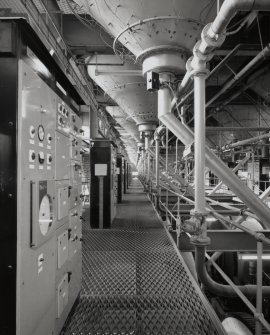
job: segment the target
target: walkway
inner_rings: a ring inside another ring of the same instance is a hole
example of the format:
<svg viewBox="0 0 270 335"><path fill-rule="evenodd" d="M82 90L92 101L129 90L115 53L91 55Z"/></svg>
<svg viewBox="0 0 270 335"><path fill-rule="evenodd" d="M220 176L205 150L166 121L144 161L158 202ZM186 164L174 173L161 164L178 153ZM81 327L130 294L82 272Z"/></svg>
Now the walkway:
<svg viewBox="0 0 270 335"><path fill-rule="evenodd" d="M136 181L133 186L123 198L122 204L118 205L117 216L111 230L91 230L85 226L83 232L83 281L80 301L68 321L64 335L156 335L223 334L221 327L210 306L189 274L177 250L172 243L140 185Z"/></svg>

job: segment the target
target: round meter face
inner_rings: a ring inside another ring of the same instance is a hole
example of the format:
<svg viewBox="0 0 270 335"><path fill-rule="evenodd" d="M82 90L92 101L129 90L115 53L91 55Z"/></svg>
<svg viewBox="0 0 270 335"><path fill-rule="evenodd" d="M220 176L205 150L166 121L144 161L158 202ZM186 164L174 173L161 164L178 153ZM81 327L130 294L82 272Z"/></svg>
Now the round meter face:
<svg viewBox="0 0 270 335"><path fill-rule="evenodd" d="M44 128L41 124L38 128L38 137L40 141L43 141L45 136L45 133Z"/></svg>
<svg viewBox="0 0 270 335"><path fill-rule="evenodd" d="M51 204L51 200L49 196L47 195L45 195L42 199L40 204L39 213L39 224L40 230L43 236L45 236L49 231L52 225L52 217Z"/></svg>

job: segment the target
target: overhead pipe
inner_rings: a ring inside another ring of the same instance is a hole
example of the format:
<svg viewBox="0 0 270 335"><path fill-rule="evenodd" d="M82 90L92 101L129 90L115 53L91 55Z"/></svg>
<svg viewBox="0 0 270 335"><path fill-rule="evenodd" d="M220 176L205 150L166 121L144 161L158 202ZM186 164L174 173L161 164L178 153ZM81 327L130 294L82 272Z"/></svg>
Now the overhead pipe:
<svg viewBox="0 0 270 335"><path fill-rule="evenodd" d="M215 19L211 25L209 29L209 37L214 38L218 35L224 32L231 20L236 14L239 11L264 11L269 10L270 4L268 0L225 0L222 5Z"/></svg>
<svg viewBox="0 0 270 335"><path fill-rule="evenodd" d="M238 83L247 75L249 71L253 70L255 66L257 66L262 62L264 61L266 57L270 57L270 44L269 44L255 57L239 72L228 82L222 87L216 95L215 95L207 102L206 107L208 107L212 104L223 94L228 90Z"/></svg>
<svg viewBox="0 0 270 335"><path fill-rule="evenodd" d="M223 148L222 146L222 150L227 150L240 146L247 145L252 143L257 142L263 139L269 138L270 137L270 133L265 133L267 134L264 134L254 137L244 140L238 141L230 144L226 144Z"/></svg>
<svg viewBox="0 0 270 335"><path fill-rule="evenodd" d="M230 297L236 297L238 296L234 289L230 286L221 284L213 280L208 273L205 264L205 257L206 247L204 246L195 245L195 261L197 273L199 278L203 284L210 292L219 296ZM240 285L236 287L246 296L249 297L256 297L257 285ZM263 295L270 296L270 286L263 286L262 289Z"/></svg>
<svg viewBox="0 0 270 335"><path fill-rule="evenodd" d="M269 220L270 214L270 209L245 185L241 181L229 168L229 167L222 162L219 157L206 146L205 151L206 164L215 175L220 179L252 210L266 226L266 227L270 228L270 224ZM194 136L191 130L180 122L175 115L170 112L170 109L164 109L158 108L159 114L158 116L161 122L177 137L186 145L192 145L194 141ZM166 107L166 104L162 105Z"/></svg>
<svg viewBox="0 0 270 335"><path fill-rule="evenodd" d="M244 11L259 10L266 10L270 9L270 4L269 0L226 0L223 4L216 18L212 24L208 24L202 31L202 40L198 41L195 46L193 52L194 56L188 64L193 69L197 70L203 64L210 60L213 55L213 50L222 45L225 39L225 35L220 34L224 31L234 15L240 10ZM205 152L207 166L243 201L254 212L258 215L259 219L268 227L270 227L269 219L270 211L268 207L245 185L238 178L206 145ZM169 100L170 96L169 88L163 88L159 90L158 99L158 116L164 125L187 146L192 145L194 141L194 136L187 126L182 124L171 112L171 104Z"/></svg>
<svg viewBox="0 0 270 335"><path fill-rule="evenodd" d="M197 42L194 48L194 56L190 64L192 68L196 68L197 64L202 61L209 61L213 56L213 51L218 47L222 45L226 37L224 31L234 16L239 11L251 11L257 10L266 11L270 9L270 2L267 0L225 0L220 9L213 23L207 24L202 31L201 40ZM266 46L248 65L243 68L237 76L233 78L230 84L231 85L240 80L239 77L242 79L245 74L266 57L269 53L269 45ZM215 99L228 89L229 83L224 86L222 90L206 104L206 107L210 105Z"/></svg>
<svg viewBox="0 0 270 335"><path fill-rule="evenodd" d="M187 99L191 97L191 96L194 92L193 88L181 101L177 103L177 98L181 97L183 93L187 90L188 86L192 81L191 80L190 73L187 71L183 79L183 81L179 84L176 95L175 99L173 99L172 104L171 106L172 110L176 107L178 108L183 106ZM234 47L234 49L229 52L217 65L209 74L206 79L209 79L220 70L224 64L230 60L238 51L241 45L242 44L239 44ZM188 83L183 82L186 76L190 79Z"/></svg>

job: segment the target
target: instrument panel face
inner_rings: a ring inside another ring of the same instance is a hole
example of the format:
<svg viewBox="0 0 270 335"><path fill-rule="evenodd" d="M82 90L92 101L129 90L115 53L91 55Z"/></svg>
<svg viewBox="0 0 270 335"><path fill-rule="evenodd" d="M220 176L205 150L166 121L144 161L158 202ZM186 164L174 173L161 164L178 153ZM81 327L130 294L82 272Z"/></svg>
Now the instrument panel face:
<svg viewBox="0 0 270 335"><path fill-rule="evenodd" d="M18 239L17 300L19 304L18 308L17 323L19 327L18 335L38 335L59 334L67 316L79 293L81 276L72 276L81 261L81 203L80 194L81 182L80 178L81 164L81 120L73 111L23 60L19 60L18 119L18 220ZM68 295L70 284L72 294Z"/></svg>

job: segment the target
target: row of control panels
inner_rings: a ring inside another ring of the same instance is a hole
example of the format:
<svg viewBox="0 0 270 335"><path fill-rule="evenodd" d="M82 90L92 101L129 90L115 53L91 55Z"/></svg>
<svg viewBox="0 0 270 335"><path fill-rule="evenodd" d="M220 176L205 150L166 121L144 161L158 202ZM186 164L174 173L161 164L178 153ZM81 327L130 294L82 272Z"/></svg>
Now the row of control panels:
<svg viewBox="0 0 270 335"><path fill-rule="evenodd" d="M18 293L20 297L18 322L21 326L20 335L37 335L60 334L63 325L80 291L81 277L81 250L82 246L81 207L81 146L82 142L81 135L82 122L79 116L75 113L75 109L69 105L48 86L24 61L20 61L20 73L21 97L18 104L19 108L18 116L19 122L18 132L19 192L18 215L20 222L17 227L23 227L18 235L18 246L22 264L18 279L20 283Z"/></svg>

